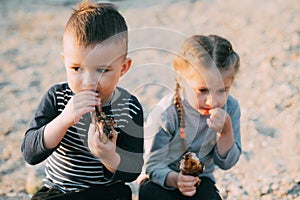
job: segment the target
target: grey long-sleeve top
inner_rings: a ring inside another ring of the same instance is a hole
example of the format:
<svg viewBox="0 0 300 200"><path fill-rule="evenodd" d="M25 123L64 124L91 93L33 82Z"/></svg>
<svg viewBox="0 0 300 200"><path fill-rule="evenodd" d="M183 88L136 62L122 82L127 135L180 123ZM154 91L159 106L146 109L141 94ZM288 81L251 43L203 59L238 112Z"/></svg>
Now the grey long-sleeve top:
<svg viewBox="0 0 300 200"><path fill-rule="evenodd" d="M165 181L167 176L171 171L175 171L179 172L179 161L182 155L186 150L182 144L179 134L179 124L177 112L175 107L173 104L173 95L169 95L160 101L160 103L154 108L149 116L145 132L145 137L154 137L149 158L146 164L146 172L151 180L156 183L167 189L173 189L165 186ZM199 176L202 177L207 177L216 182L214 175L213 177L213 172L216 165L222 169L226 170L234 166L237 162L240 156L241 152L240 121L240 108L237 100L229 95L227 102L223 108L230 115L232 122L234 138L234 144L227 154L225 158L221 158L217 151L216 142L216 132L209 128L206 122L206 120L209 116L200 115L200 113L189 105L186 101L183 101L183 106L185 114L185 125L186 141L189 151L195 152L205 167L204 173Z"/></svg>

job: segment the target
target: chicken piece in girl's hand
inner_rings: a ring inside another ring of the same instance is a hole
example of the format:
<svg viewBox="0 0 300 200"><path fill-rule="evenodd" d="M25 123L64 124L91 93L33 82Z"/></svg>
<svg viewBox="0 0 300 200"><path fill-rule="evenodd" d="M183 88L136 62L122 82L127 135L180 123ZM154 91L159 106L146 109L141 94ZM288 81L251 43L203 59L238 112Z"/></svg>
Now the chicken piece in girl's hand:
<svg viewBox="0 0 300 200"><path fill-rule="evenodd" d="M184 154L180 162L180 169L183 175L189 175L197 177L198 176L203 173L204 169L204 166L199 160L195 153L191 152L186 152L188 153Z"/></svg>

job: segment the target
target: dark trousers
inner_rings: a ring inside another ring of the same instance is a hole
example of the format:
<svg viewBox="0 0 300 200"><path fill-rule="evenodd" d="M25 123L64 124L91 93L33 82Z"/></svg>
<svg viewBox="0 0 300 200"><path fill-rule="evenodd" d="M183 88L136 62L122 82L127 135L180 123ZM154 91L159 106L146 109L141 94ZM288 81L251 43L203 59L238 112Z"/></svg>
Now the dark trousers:
<svg viewBox="0 0 300 200"><path fill-rule="evenodd" d="M149 180L144 181L141 185L139 191L139 200L157 200L161 199L166 200L221 200L218 189L216 188L214 183L211 179L203 177L202 176L200 185L197 188L197 190L194 196L190 197L184 196L178 189L172 190L167 190Z"/></svg>
<svg viewBox="0 0 300 200"><path fill-rule="evenodd" d="M99 185L101 186L92 186L91 188L85 189L75 192L63 193L60 191L56 189L50 189L44 186L38 192L34 194L31 200L84 200L86 199L91 200L95 199L100 200L131 200L132 198L132 192L129 186L122 183L119 184L115 184L107 186Z"/></svg>

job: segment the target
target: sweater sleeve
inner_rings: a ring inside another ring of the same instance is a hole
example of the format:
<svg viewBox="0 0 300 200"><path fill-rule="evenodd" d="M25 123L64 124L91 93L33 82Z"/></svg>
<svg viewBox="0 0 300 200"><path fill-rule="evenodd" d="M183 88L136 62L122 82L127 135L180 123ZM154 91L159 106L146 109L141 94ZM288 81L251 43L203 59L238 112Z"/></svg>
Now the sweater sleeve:
<svg viewBox="0 0 300 200"><path fill-rule="evenodd" d="M51 87L46 93L43 97L37 109L34 113L33 117L25 134L22 142L21 149L24 158L28 163L32 165L37 164L45 160L55 149L46 149L44 145L43 139L44 129L47 124L55 118L58 114L55 108L55 100L56 102L55 96L54 87Z"/></svg>
<svg viewBox="0 0 300 200"><path fill-rule="evenodd" d="M217 146L215 146L213 157L215 164L220 167L220 168L225 170L229 169L235 165L238 161L241 154L241 146L240 125L240 118L241 114L239 105L237 101L231 97L231 102L228 106L228 113L230 116L232 121L232 125L234 137L234 143L230 150L228 152L225 158L221 158L219 154L218 153Z"/></svg>
<svg viewBox="0 0 300 200"><path fill-rule="evenodd" d="M172 114L169 115L168 116L166 110L161 109L158 105L153 111L150 116L151 118L151 122L147 128L151 133L156 133L153 140L150 155L148 160L146 164L146 172L151 180L155 183L166 189L171 190L175 188L168 187L164 184L169 173L173 171L169 166L174 160L169 155L170 151L170 147L169 145L172 140L174 140L174 133L176 125L175 124L177 121ZM172 109L174 113L176 109Z"/></svg>
<svg viewBox="0 0 300 200"><path fill-rule="evenodd" d="M173 170L167 166L171 163L168 158L169 147L168 144L171 139L171 135L163 130L164 129L160 129L160 130L156 135L154 139L153 144L155 144L152 149L151 152L148 162L147 161L146 173L149 174L149 178L155 183L161 186L166 189L172 189L165 185L165 182L168 175Z"/></svg>
<svg viewBox="0 0 300 200"><path fill-rule="evenodd" d="M117 142L117 152L120 156L120 163L115 173L113 174L104 167L104 174L107 179L117 180L121 180L127 182L131 182L135 180L140 174L144 163L143 156L144 137L143 120L143 111L141 106L135 97L134 100L134 105L129 106L129 109L132 110L130 115L132 116L132 120L129 121L127 126L123 128L120 128L118 137Z"/></svg>

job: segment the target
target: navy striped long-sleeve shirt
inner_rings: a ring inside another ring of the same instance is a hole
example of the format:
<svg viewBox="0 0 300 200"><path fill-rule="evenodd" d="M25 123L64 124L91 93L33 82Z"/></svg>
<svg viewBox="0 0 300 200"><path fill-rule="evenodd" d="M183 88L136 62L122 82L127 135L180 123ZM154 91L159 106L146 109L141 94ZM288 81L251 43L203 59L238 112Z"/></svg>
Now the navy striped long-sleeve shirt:
<svg viewBox="0 0 300 200"><path fill-rule="evenodd" d="M110 173L101 162L101 161L90 152L87 145L87 135L89 126L91 122L91 118L89 113L83 116L78 123L68 129L65 135L57 147L52 149L46 149L43 142L44 127L62 112L73 94L67 83L61 83L53 86L49 89L42 99L25 134L21 148L25 160L30 164L38 164L46 159L46 176L44 180L44 185L48 187L54 187L66 191L74 191L83 188L87 188L92 185L109 184L116 182L130 182L136 179L140 173L143 165L143 113L142 108L138 100L124 89L118 87L110 104L102 108L106 115L113 117L117 124L116 130L118 134L116 151L119 153L121 160L117 170L114 174Z"/></svg>

